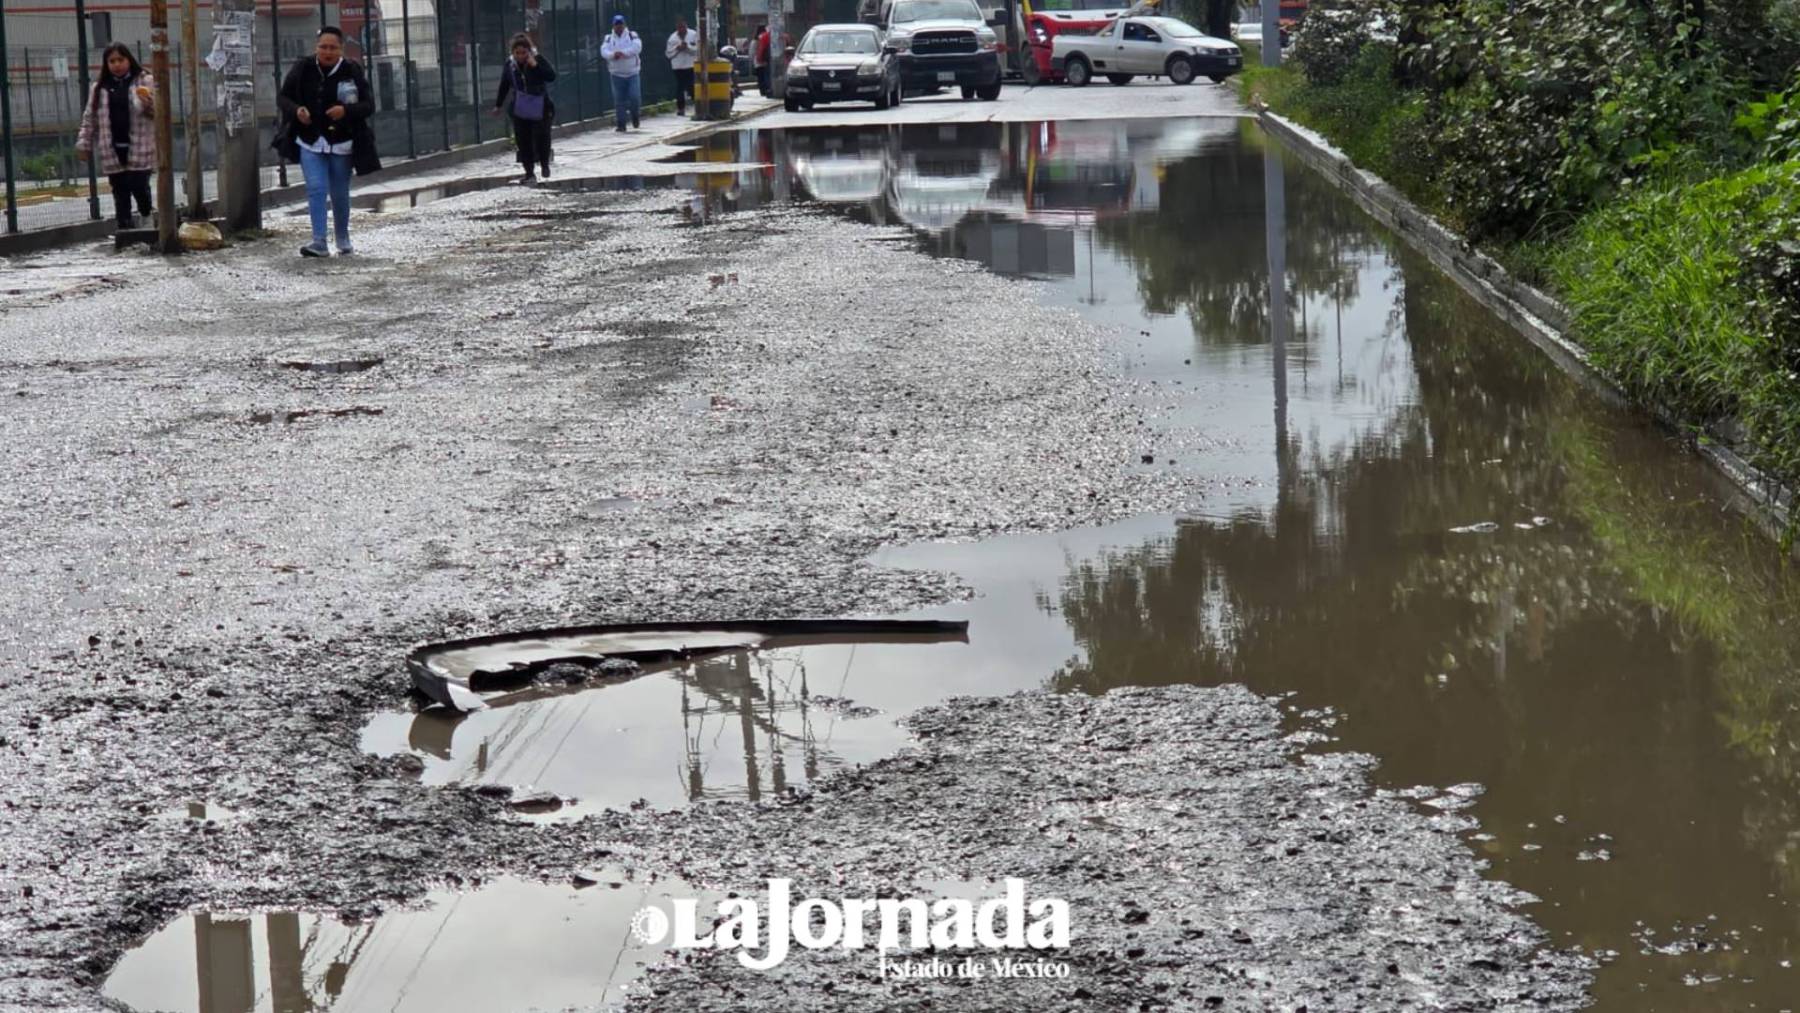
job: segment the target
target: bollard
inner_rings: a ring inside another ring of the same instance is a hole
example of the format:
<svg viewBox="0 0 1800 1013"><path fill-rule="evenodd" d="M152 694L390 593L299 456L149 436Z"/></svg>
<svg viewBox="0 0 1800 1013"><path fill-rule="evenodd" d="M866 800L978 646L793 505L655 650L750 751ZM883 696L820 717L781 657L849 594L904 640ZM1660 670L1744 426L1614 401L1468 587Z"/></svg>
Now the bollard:
<svg viewBox="0 0 1800 1013"><path fill-rule="evenodd" d="M705 62L704 72L696 75L694 99L696 111L696 118L704 120L721 120L729 118L732 106L731 61L716 58Z"/></svg>

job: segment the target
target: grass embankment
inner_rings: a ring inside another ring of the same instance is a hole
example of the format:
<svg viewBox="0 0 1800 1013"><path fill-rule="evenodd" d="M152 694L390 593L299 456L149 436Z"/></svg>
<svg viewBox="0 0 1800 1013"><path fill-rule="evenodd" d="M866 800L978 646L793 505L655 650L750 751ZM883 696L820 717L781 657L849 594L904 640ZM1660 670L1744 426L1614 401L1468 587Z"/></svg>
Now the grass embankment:
<svg viewBox="0 0 1800 1013"><path fill-rule="evenodd" d="M1697 181L1674 176L1620 191L1560 230L1486 244L1489 251L1524 280L1547 288L1570 309L1575 339L1589 351L1594 363L1640 404L1659 406L1704 439L1707 431L1731 433L1748 460L1792 489L1800 483L1800 336L1784 307L1800 286L1800 162L1759 165ZM1292 64L1273 69L1254 65L1241 78L1245 95L1329 138L1358 165L1382 177L1455 228L1463 225L1420 153L1424 98L1394 86L1386 60L1359 60L1339 83L1325 87L1309 81ZM1790 539L1800 518L1790 517Z"/></svg>

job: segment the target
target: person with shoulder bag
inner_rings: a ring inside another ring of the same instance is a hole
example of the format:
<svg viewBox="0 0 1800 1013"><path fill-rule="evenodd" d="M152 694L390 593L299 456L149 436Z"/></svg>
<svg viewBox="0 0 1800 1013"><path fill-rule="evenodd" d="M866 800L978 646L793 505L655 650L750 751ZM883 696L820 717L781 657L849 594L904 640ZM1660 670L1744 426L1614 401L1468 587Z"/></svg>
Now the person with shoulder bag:
<svg viewBox="0 0 1800 1013"><path fill-rule="evenodd" d="M529 36L521 32L510 39L512 56L502 68L493 115L499 115L510 94L512 101L511 114L518 160L523 168L522 184L534 183L534 165L540 166L545 179L550 178L551 139L554 105L549 95L548 85L556 79L556 72L547 60L537 53Z"/></svg>
<svg viewBox="0 0 1800 1013"><path fill-rule="evenodd" d="M139 217L149 219L152 213L150 176L155 167L157 154L154 125L154 77L144 70L126 45L114 42L103 51L100 71L83 111L75 150L83 160L94 157L94 148L99 147L99 171L107 176L114 199L117 227L124 229L136 226L131 212L134 199Z"/></svg>
<svg viewBox="0 0 1800 1013"><path fill-rule="evenodd" d="M347 256L354 253L349 233L351 174L366 175L381 169L369 120L373 112L373 94L363 67L343 55L343 32L333 25L319 28L314 55L296 61L284 80L276 101L284 120L273 145L284 158L300 163L305 180L313 240L299 251L305 257L326 257L326 209L329 201L338 255Z"/></svg>

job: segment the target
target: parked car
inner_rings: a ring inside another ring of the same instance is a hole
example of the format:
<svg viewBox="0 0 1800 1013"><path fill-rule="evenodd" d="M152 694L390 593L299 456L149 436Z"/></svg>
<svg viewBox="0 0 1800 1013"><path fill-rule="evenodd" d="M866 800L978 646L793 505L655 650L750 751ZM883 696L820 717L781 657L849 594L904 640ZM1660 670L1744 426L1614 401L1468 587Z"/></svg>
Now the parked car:
<svg viewBox="0 0 1800 1013"><path fill-rule="evenodd" d="M898 57L891 47L885 47L879 30L865 24L818 25L805 34L788 65L784 105L788 112L836 101L872 101L879 110L901 103L902 89Z"/></svg>
<svg viewBox="0 0 1800 1013"><path fill-rule="evenodd" d="M1092 36L1058 36L1052 43L1052 66L1074 87L1086 86L1099 73L1116 85L1128 84L1136 75L1162 75L1179 85L1188 85L1200 74L1220 83L1243 68L1241 50L1232 42L1207 36L1200 30L1177 19L1163 16L1123 17Z"/></svg>
<svg viewBox="0 0 1800 1013"><path fill-rule="evenodd" d="M863 9L863 19L883 32L884 47L895 51L904 90L915 92L954 85L960 88L964 99L994 100L1000 96L1003 65L997 36L973 0L871 0Z"/></svg>

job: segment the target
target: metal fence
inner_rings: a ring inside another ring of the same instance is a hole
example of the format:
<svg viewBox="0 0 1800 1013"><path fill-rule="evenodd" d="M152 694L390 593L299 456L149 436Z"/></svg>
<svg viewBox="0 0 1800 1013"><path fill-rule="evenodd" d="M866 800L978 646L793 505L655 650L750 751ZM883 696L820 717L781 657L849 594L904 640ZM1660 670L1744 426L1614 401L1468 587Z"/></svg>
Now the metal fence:
<svg viewBox="0 0 1800 1013"><path fill-rule="evenodd" d="M552 91L558 122L602 116L612 109L611 87L598 48L614 14L624 14L644 40L643 101L650 103L674 98L674 81L661 50L678 14L696 25L695 0L258 0L255 34L257 107L264 143L260 145L264 186L282 185L299 172L279 162L269 147L280 80L295 61L309 55L321 23L343 28L348 56L365 64L374 93L374 124L383 158L391 161L506 136L506 118L488 118L512 34L526 31L560 75ZM147 68L150 64L148 6L93 0L0 0L0 49L0 154L6 181L5 230L10 233L109 217L108 189L74 153L77 133L103 48L115 40L130 46ZM189 127L200 133L207 198L213 195L215 80L204 60L212 37L212 2L200 3L196 17L200 54L188 54L180 48L182 4L170 3L171 81L158 82L170 94L179 195ZM726 0L724 37L747 36L768 0ZM844 0L787 0L798 8L786 18L794 33L849 4ZM186 62L191 56L199 58L200 120L189 124Z"/></svg>

